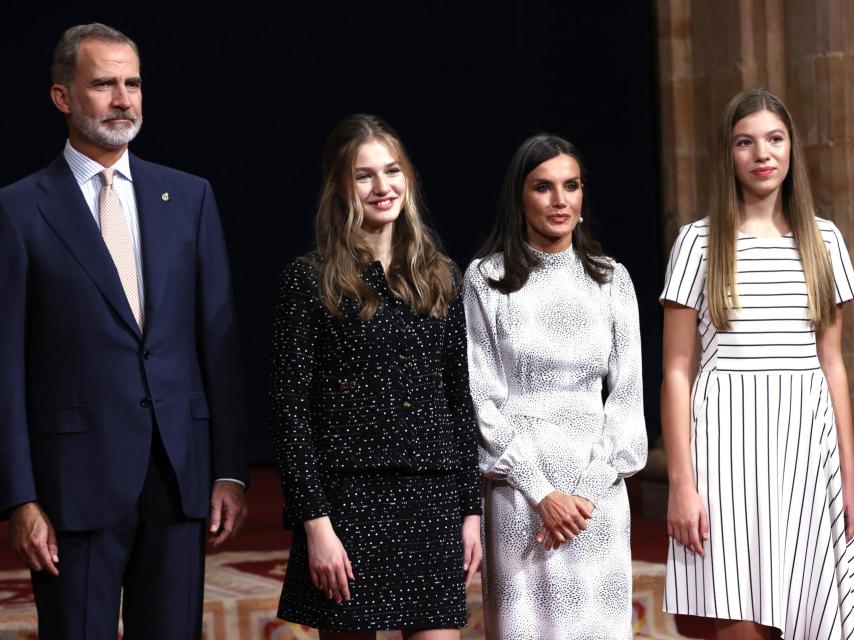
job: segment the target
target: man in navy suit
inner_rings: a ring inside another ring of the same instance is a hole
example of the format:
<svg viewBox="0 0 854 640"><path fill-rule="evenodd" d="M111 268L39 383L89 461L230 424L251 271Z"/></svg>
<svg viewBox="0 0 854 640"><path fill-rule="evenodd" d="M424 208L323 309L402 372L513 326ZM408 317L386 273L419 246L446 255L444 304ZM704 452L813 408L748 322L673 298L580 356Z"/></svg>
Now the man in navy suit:
<svg viewBox="0 0 854 640"><path fill-rule="evenodd" d="M205 517L215 546L235 534L245 518L244 488L248 478L244 406L239 352L225 244L212 190L206 180L136 158L127 151L142 122L140 65L136 45L121 32L96 23L67 30L54 55L52 101L67 118L69 137L64 151L50 166L0 191L0 515L9 517L13 547L31 569L42 639L116 639L121 593L126 638L198 638L201 631L204 560Z"/></svg>

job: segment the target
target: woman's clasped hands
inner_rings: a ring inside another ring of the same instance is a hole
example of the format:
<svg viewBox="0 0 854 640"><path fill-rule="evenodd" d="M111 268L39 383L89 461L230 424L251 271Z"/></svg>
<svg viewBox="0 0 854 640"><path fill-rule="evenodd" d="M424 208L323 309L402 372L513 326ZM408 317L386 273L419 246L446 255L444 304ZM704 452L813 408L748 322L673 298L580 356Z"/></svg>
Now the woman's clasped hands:
<svg viewBox="0 0 854 640"><path fill-rule="evenodd" d="M540 501L537 507L543 526L536 535L536 540L543 543L546 551L556 549L562 544L570 541L584 531L595 507L590 501L582 497L568 494L558 491L553 491Z"/></svg>

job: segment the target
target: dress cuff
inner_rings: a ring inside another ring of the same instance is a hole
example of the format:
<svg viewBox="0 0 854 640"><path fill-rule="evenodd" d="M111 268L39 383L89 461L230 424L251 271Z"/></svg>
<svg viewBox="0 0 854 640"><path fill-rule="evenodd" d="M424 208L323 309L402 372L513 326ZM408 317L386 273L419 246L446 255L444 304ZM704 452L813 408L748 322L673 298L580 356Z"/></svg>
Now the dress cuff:
<svg viewBox="0 0 854 640"><path fill-rule="evenodd" d="M603 461L597 460L593 460L588 466L581 475L578 483L572 493L572 494L586 499L596 506L601 498L610 486L616 482L618 475L615 468Z"/></svg>
<svg viewBox="0 0 854 640"><path fill-rule="evenodd" d="M512 469L506 476L507 482L516 489L522 492L528 501L535 507L549 494L555 490L551 483L537 466L527 462L522 462L515 465Z"/></svg>

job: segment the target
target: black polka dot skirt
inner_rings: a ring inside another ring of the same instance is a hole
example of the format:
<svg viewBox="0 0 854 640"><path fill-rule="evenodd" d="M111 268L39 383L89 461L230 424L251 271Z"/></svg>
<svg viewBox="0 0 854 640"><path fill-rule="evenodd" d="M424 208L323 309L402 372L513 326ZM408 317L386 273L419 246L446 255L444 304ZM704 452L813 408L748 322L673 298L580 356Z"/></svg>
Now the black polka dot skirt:
<svg viewBox="0 0 854 640"><path fill-rule="evenodd" d="M330 518L352 564L355 579L350 581L351 600L338 604L325 598L313 585L309 575L305 532L301 526L295 528L278 616L283 619L323 630L338 631L461 628L466 625L466 609L461 532L461 520L456 477L452 474L406 474L391 472L371 473L341 474L326 482L326 494L331 506Z"/></svg>

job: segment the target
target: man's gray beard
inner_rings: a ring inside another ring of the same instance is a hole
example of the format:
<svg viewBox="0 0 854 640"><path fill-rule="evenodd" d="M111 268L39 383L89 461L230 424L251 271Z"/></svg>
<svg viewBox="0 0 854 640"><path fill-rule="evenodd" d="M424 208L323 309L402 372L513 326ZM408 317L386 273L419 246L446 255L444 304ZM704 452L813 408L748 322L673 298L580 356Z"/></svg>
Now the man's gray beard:
<svg viewBox="0 0 854 640"><path fill-rule="evenodd" d="M129 112L122 112L116 116L128 118L133 118L133 122L128 125L117 127L111 126L97 119L88 117L79 109L71 109L70 119L76 128L89 140L107 149L117 149L126 145L135 138L142 126L142 115L136 116Z"/></svg>

